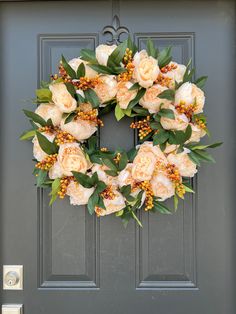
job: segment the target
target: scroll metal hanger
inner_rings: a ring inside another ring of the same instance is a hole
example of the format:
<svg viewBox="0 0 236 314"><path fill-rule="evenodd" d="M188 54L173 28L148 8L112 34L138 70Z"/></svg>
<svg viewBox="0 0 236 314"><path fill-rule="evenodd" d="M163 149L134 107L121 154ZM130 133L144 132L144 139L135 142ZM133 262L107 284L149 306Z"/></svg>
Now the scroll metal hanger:
<svg viewBox="0 0 236 314"><path fill-rule="evenodd" d="M129 30L128 28L124 26L120 26L120 21L118 16L116 15L114 15L112 23L112 25L105 26L102 31L103 36L104 35L109 34L111 35L111 39L106 41L106 44L110 45L114 44L118 44L117 45L122 42L121 39L121 35L124 34L129 34Z"/></svg>

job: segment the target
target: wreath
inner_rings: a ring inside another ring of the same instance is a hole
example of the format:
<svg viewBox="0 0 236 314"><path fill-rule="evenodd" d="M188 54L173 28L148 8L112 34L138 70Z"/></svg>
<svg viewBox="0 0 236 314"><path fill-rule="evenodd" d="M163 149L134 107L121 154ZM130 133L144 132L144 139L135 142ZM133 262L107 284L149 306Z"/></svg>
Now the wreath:
<svg viewBox="0 0 236 314"><path fill-rule="evenodd" d="M129 38L119 45L99 45L96 50L82 49L79 58L75 58L67 62L63 55L60 62L58 74L52 75L50 82L42 82L40 89L36 89L36 98L34 102L37 106L35 111L23 110L33 128L21 134L20 140L33 139L33 152L35 165L33 173L36 177L37 187L50 188L50 205L58 198L62 199L69 195L71 205L86 205L90 214L95 213L99 216L114 214L122 219L125 225L132 217L141 225L137 212L141 210L170 214L177 209L179 198L184 199L185 193L193 193L190 179L196 174L201 162L215 162L206 149L218 147L221 143L206 145L199 144L202 137L209 134L206 117L203 113L205 98L202 88L208 77L203 76L191 83L194 73L191 62L186 66L172 61L171 48L158 51L151 40L147 41L146 50L139 51L133 42ZM126 116L131 118L130 128L136 129L139 144L128 152L121 150L112 151L105 147L99 147L96 132L103 124L102 117L110 111L114 112L118 121ZM174 201L174 209L170 209L162 202L172 197Z"/></svg>

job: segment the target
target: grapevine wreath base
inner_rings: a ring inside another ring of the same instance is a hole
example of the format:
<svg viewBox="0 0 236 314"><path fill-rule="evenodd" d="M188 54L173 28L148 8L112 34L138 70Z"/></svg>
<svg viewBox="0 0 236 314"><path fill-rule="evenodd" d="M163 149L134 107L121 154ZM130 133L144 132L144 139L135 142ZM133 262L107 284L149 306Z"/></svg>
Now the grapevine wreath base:
<svg viewBox="0 0 236 314"><path fill-rule="evenodd" d="M172 61L170 47L160 51L155 48L152 41L148 39L146 50L139 51L130 38L118 46L99 45L95 52L87 49L81 49L80 57L68 61L62 56L59 66L59 74L52 75L50 83L42 82L41 88L36 90L36 98L34 102L37 106L35 112L24 110L25 115L29 118L32 128L21 135L22 140L33 138L34 172L38 187L51 189L50 205L58 198L69 196L71 205L86 205L90 214L95 213L100 216L111 214L121 217L125 225L132 217L141 225L136 212L141 209L168 214L172 212L163 202L167 199L173 197L176 210L179 198L184 200L185 192L194 193L188 182L197 172L197 166L204 161L214 161L207 151L207 148L212 148L221 144L202 145L198 142L208 133L206 118L203 114L205 99L202 89L207 77L201 77L193 83L191 82L194 72L191 68L190 63L186 66ZM111 151L107 148L97 146L97 137L94 135L99 127L103 127L102 116L113 110L118 121L126 116L131 118L130 128L137 129L140 144L128 152L121 150Z"/></svg>

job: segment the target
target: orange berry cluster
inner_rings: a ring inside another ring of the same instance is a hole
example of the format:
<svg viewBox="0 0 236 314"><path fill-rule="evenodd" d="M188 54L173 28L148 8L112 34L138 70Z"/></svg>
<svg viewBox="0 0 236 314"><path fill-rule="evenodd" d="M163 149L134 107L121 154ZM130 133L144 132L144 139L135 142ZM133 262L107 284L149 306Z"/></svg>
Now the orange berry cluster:
<svg viewBox="0 0 236 314"><path fill-rule="evenodd" d="M74 119L78 118L77 119L79 118L80 119L89 121L94 122L97 124L95 125L104 126L103 121L101 119L97 118L98 112L98 110L96 109L92 109L92 110L84 112L83 111L79 111L77 114L77 117Z"/></svg>
<svg viewBox="0 0 236 314"><path fill-rule="evenodd" d="M196 118L195 117L195 121L198 126L202 129L203 129L203 130L207 128L206 124L202 119Z"/></svg>
<svg viewBox="0 0 236 314"><path fill-rule="evenodd" d="M57 131L57 128L52 126L43 126L45 127L41 127L37 130L40 132L44 132L49 134L53 134L56 129Z"/></svg>
<svg viewBox="0 0 236 314"><path fill-rule="evenodd" d="M191 119L194 113L194 111L196 108L196 104L194 104L186 105L184 101L180 101L180 102L176 107L176 111L177 109L178 113L183 114L183 113L190 119Z"/></svg>
<svg viewBox="0 0 236 314"><path fill-rule="evenodd" d="M139 188L140 188L146 192L145 205L145 206L144 210L147 211L153 208L154 204L153 206L153 199L154 195L151 185L149 181L143 181L139 183Z"/></svg>
<svg viewBox="0 0 236 314"><path fill-rule="evenodd" d="M185 192L186 192L182 183L176 183L175 186L176 192L180 198L183 198L185 194Z"/></svg>
<svg viewBox="0 0 236 314"><path fill-rule="evenodd" d="M114 160L116 164L118 164L121 158L121 153L117 153L114 159L112 160Z"/></svg>
<svg viewBox="0 0 236 314"><path fill-rule="evenodd" d="M150 116L148 116L143 120L142 120L135 122L131 123L130 127L133 129L137 129L139 130L138 135L141 141L145 137L152 132L152 128L150 126Z"/></svg>
<svg viewBox="0 0 236 314"><path fill-rule="evenodd" d="M157 84L158 84L165 87L169 87L172 80L171 79L171 78L163 76L162 74L159 74L157 78L154 83Z"/></svg>
<svg viewBox="0 0 236 314"><path fill-rule="evenodd" d="M168 178L172 181L176 183L179 183L181 181L181 177L179 171L175 165L173 164L168 163L166 166L166 170Z"/></svg>
<svg viewBox="0 0 236 314"><path fill-rule="evenodd" d="M115 198L115 194L114 193L111 185L110 185L106 187L104 191L100 193L100 196L105 199L112 200Z"/></svg>
<svg viewBox="0 0 236 314"><path fill-rule="evenodd" d="M68 176L61 178L60 183L60 189L57 194L58 194L59 198L63 199L65 197L67 190L68 186L70 183L70 182L75 180L76 179L72 176Z"/></svg>
<svg viewBox="0 0 236 314"><path fill-rule="evenodd" d="M170 64L169 66L169 64L165 66L160 69L162 73L166 73L173 70L177 68L177 65L175 64Z"/></svg>
<svg viewBox="0 0 236 314"><path fill-rule="evenodd" d="M91 88L95 88L95 86L99 84L101 80L100 79L98 76L94 78L80 77L80 79L75 81L72 81L72 84L78 89L86 90Z"/></svg>
<svg viewBox="0 0 236 314"><path fill-rule="evenodd" d="M107 149L109 148L104 147L100 148L100 151L103 152L107 152L109 150Z"/></svg>
<svg viewBox="0 0 236 314"><path fill-rule="evenodd" d="M95 207L95 212L97 216L98 217L99 217L104 209L100 208L102 207L96 206Z"/></svg>
<svg viewBox="0 0 236 314"><path fill-rule="evenodd" d="M125 82L131 80L134 70L134 66L132 62L132 55L133 51L128 48L126 48L126 51L123 60L124 67L125 67L127 71L122 73L118 75L118 81L123 81Z"/></svg>
<svg viewBox="0 0 236 314"><path fill-rule="evenodd" d="M54 164L57 160L57 158L58 154L54 154L52 155L46 156L45 159L40 162L39 162L34 166L39 169L48 171Z"/></svg>
<svg viewBox="0 0 236 314"><path fill-rule="evenodd" d="M76 142L76 140L72 135L65 131L59 130L57 132L55 141L58 146L66 143L71 143Z"/></svg>
<svg viewBox="0 0 236 314"><path fill-rule="evenodd" d="M65 82L71 81L71 80L68 75L66 71L62 65L61 63L59 66L59 76L62 77ZM53 75L57 78L59 77L56 75L57 76Z"/></svg>

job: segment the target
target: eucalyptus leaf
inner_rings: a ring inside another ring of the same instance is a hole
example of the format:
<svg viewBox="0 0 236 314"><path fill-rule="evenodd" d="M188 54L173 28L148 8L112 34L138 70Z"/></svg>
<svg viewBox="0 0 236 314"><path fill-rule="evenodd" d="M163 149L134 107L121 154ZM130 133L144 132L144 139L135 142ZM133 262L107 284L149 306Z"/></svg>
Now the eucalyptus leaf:
<svg viewBox="0 0 236 314"><path fill-rule="evenodd" d="M95 108L99 107L100 103L99 99L95 91L91 89L88 89L84 91L85 97L87 101L91 104L93 108Z"/></svg>
<svg viewBox="0 0 236 314"><path fill-rule="evenodd" d="M36 130L36 135L40 146L43 151L47 154L49 155L57 153L59 148L58 147L53 141L53 143L48 140L44 135L37 131Z"/></svg>
<svg viewBox="0 0 236 314"><path fill-rule="evenodd" d="M40 116L34 112L27 110L24 109L23 111L25 115L29 118L34 122L40 124L42 126L46 126L47 124L47 122Z"/></svg>
<svg viewBox="0 0 236 314"><path fill-rule="evenodd" d="M76 77L76 73L69 64L66 60L64 56L62 55L61 57L62 65L65 70L67 74L68 75L73 79L77 78Z"/></svg>

